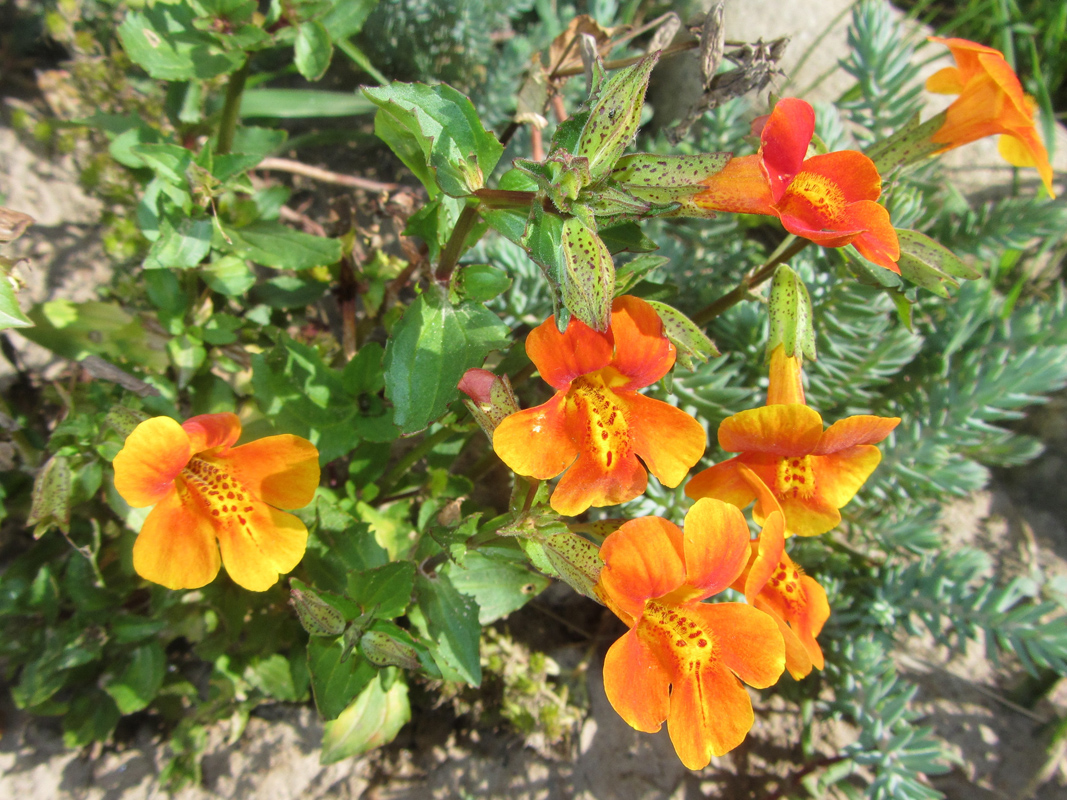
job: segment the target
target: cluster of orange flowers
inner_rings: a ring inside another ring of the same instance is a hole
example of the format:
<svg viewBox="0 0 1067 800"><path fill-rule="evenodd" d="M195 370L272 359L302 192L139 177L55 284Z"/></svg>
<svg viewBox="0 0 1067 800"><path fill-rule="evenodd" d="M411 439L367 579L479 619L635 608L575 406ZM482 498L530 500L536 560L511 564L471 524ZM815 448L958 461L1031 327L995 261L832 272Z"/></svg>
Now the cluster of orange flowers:
<svg viewBox="0 0 1067 800"><path fill-rule="evenodd" d="M603 566L596 592L630 629L606 654L604 673L607 696L620 715L637 730L656 732L665 720L681 761L694 770L740 744L753 723L752 705L742 682L758 688L774 684L785 669L798 680L825 663L817 638L830 613L825 590L784 552L786 537L825 534L880 461L877 445L900 419L855 415L825 428L819 414L805 404L800 363L780 346L771 353L767 405L730 416L718 429L719 445L736 456L700 472L685 487L694 502L681 529L658 516L630 520L606 538L601 549ZM562 475L549 500L556 513L569 516L634 499L645 491L649 471L668 487L678 486L705 452L705 430L688 413L640 393L674 367L675 351L654 308L637 297L615 299L610 327L601 333L573 318L562 334L552 317L529 335L525 349L543 379L556 390L550 401L520 412L506 383L479 369L460 386L473 396L498 393L512 404L496 418L482 408L497 454L517 473L544 481ZM213 580L223 563L235 583L262 592L301 561L308 533L300 519L284 511L310 503L319 481L318 451L297 435L272 436L234 448L242 428L234 413L199 415L182 424L163 416L139 424L114 459L116 490L133 507L153 506L134 545L133 566L144 578L173 589L198 588ZM788 231L826 247L854 246L868 260L896 272L901 249L887 210L878 203L882 180L872 160L854 150L807 156L816 118L809 103L784 98L760 124L758 153L732 159L722 171L707 178L693 202L705 210L776 215ZM938 72L927 83L929 90L960 94L930 142L949 148L1000 133L1002 153L1011 164L1035 167L1051 195L1052 169L1034 126L1034 107L998 51L958 39L933 39L948 46L958 65ZM704 603L729 587L743 594L746 603ZM751 514L761 533L752 539L742 510L754 503Z"/></svg>

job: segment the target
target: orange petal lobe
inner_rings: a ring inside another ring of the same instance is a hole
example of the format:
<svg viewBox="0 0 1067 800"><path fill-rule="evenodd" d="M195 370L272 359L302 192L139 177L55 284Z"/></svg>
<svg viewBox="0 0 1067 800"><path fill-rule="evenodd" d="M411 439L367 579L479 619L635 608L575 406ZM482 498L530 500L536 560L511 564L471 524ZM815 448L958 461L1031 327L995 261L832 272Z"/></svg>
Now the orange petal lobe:
<svg viewBox="0 0 1067 800"><path fill-rule="evenodd" d="M292 435L278 435L263 438L230 450L224 457L229 469L251 493L270 505L284 509L296 509L304 507L311 501L319 484L320 474L317 449L308 440Z"/></svg>
<svg viewBox="0 0 1067 800"><path fill-rule="evenodd" d="M239 419L235 414L228 412L219 413L194 416L185 421L181 426L189 436L191 452L195 454L209 449L218 448L226 449L232 446L241 435L241 425Z"/></svg>
<svg viewBox="0 0 1067 800"><path fill-rule="evenodd" d="M789 455L805 455L811 452L818 444L823 432L822 420L819 414L805 405L773 405L743 411L728 418L721 423L718 432L718 439L721 447L728 452L743 452L768 453L782 456Z"/></svg>
<svg viewBox="0 0 1067 800"><path fill-rule="evenodd" d="M300 562L306 548L307 530L303 522L293 515L270 507L263 503L253 502L254 510L243 517L247 523L243 525L231 517L226 524L220 525L217 533L222 559L228 573L235 583L251 591L266 591L278 581L279 573L289 572Z"/></svg>
<svg viewBox="0 0 1067 800"><path fill-rule="evenodd" d="M611 465L607 467L594 455L587 451L580 451L577 459L560 480L550 499L550 505L557 513L568 516L580 514L590 507L602 507L616 505L634 499L643 493L647 486L647 473L644 467L631 452L612 459Z"/></svg>
<svg viewBox="0 0 1067 800"><path fill-rule="evenodd" d="M772 618L764 612L742 603L713 603L694 606L697 616L716 638L717 655L720 661L746 683L757 688L765 688L777 682L785 667L784 643L777 626Z"/></svg>
<svg viewBox="0 0 1067 800"><path fill-rule="evenodd" d="M521 411L506 417L493 432L493 449L508 467L519 474L543 480L554 477L562 472L574 461L578 454L578 447L571 433L571 425L566 413L566 395L559 393L543 405Z"/></svg>
<svg viewBox="0 0 1067 800"><path fill-rule="evenodd" d="M652 650L639 638L636 627L615 642L605 656L603 674L605 691L611 705L627 724L640 731L651 733L657 732L668 717L670 678Z"/></svg>
<svg viewBox="0 0 1067 800"><path fill-rule="evenodd" d="M805 156L814 132L815 116L813 107L805 101L794 98L784 98L776 104L761 133L760 156L763 170L768 179L773 200L777 203L805 164Z"/></svg>
<svg viewBox="0 0 1067 800"><path fill-rule="evenodd" d="M678 485L702 456L706 446L706 436L703 426L687 413L664 402L635 393L626 397L632 447L648 468L664 485L672 488Z"/></svg>
<svg viewBox="0 0 1067 800"><path fill-rule="evenodd" d="M172 589L195 589L210 583L219 572L220 560L214 527L208 518L196 511L197 507L183 481L158 501L144 522L133 547L133 565L136 572L145 579Z"/></svg>
<svg viewBox="0 0 1067 800"><path fill-rule="evenodd" d="M750 504L755 496L751 487L742 477L738 469L740 462L738 458L733 458L701 471L690 480L685 488L685 494L691 498L712 497L729 503L743 509Z"/></svg>
<svg viewBox="0 0 1067 800"><path fill-rule="evenodd" d="M749 696L736 677L720 664L711 663L698 670L689 671L676 679L672 686L669 715L667 720L670 737L680 760L688 769L697 770L707 767L712 756L718 756L735 749L744 739L755 720Z"/></svg>
<svg viewBox="0 0 1067 800"><path fill-rule="evenodd" d="M605 539L600 552L605 564L600 576L600 583L622 609L636 619L642 616L646 600L664 596L684 584L686 576L683 536L677 526L665 519L657 517L643 517L627 522Z"/></svg>
<svg viewBox="0 0 1067 800"><path fill-rule="evenodd" d="M838 421L827 428L815 449L811 451L813 455L824 455L840 451L856 445L876 444L886 438L889 434L901 422L899 417L882 417L871 415L855 415Z"/></svg>
<svg viewBox="0 0 1067 800"><path fill-rule="evenodd" d="M544 380L558 390L566 390L573 378L599 370L610 362L613 352L613 343L610 334L597 332L577 319L572 317L565 333L559 333L553 316L529 333L526 342L526 352Z"/></svg>
<svg viewBox="0 0 1067 800"><path fill-rule="evenodd" d="M178 422L168 417L156 417L141 422L127 438L123 447L113 460L116 489L128 504L136 508L146 507L156 503L173 490L175 479L186 465L193 453L190 447L190 438Z"/></svg>
<svg viewBox="0 0 1067 800"><path fill-rule="evenodd" d="M931 75L926 81L925 86L926 90L933 93L946 94L958 94L962 92L964 85L958 69L953 67L946 67Z"/></svg>
<svg viewBox="0 0 1067 800"><path fill-rule="evenodd" d="M747 601L751 604L776 569L784 553L785 521L784 513L772 492L757 475L746 467L740 466L741 475L757 494L758 506L762 511L760 515L764 520L759 540L757 554L746 577L744 591Z"/></svg>
<svg viewBox="0 0 1067 800"><path fill-rule="evenodd" d="M684 547L686 570L686 584L700 590L699 596L692 599L703 599L718 593L732 584L741 573L748 561L750 553L748 527L743 515L735 506L713 499L699 499L687 512L684 529Z"/></svg>
<svg viewBox="0 0 1067 800"><path fill-rule="evenodd" d="M863 201L852 204L846 211L844 223L847 227L858 227L864 230L850 242L864 258L887 269L900 273L896 262L900 259L899 239L890 219L888 212L884 207L874 201Z"/></svg>
<svg viewBox="0 0 1067 800"><path fill-rule="evenodd" d="M615 354L611 364L628 381L616 388L623 390L635 390L652 384L661 379L673 366L675 359L675 349L664 334L662 321L653 307L639 297L623 296L615 299L612 307L611 332L614 339Z"/></svg>
<svg viewBox="0 0 1067 800"><path fill-rule="evenodd" d="M851 500L881 461L881 452L873 445L857 445L857 446L823 456L812 457L812 467L815 474L817 494L830 504L840 509Z"/></svg>
<svg viewBox="0 0 1067 800"><path fill-rule="evenodd" d="M786 535L812 536L824 533L834 528L841 522L840 507L828 501L818 493L811 497L802 499L791 496L780 497L780 502L786 523Z"/></svg>

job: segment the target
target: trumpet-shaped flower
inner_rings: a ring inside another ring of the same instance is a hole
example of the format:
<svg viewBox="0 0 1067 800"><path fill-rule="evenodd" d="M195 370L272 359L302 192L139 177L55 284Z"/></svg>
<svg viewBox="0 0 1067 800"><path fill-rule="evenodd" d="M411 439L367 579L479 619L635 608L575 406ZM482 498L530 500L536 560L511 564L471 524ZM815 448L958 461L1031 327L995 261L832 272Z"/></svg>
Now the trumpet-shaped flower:
<svg viewBox="0 0 1067 800"><path fill-rule="evenodd" d="M881 193L881 179L872 160L858 151L841 151L804 158L814 132L815 115L811 105L799 99L785 98L778 102L762 127L760 149L756 155L733 158L721 171L703 180L706 189L692 199L695 204L708 210L777 216L789 232L826 247L840 247L851 243L868 260L897 273L900 252L898 238L885 208L876 202Z"/></svg>
<svg viewBox="0 0 1067 800"><path fill-rule="evenodd" d="M930 137L934 143L943 143L949 149L992 135L1000 134L998 148L1002 157L1012 165L1036 168L1047 191L1053 197L1052 171L1047 152L1036 130L1034 120L1035 103L1023 90L1017 77L1000 51L964 39L930 37L930 41L945 44L950 50L958 66L943 68L926 81L926 88L931 92L960 95L946 110L945 123Z"/></svg>
<svg viewBox="0 0 1067 800"><path fill-rule="evenodd" d="M672 368L676 350L664 335L662 322L653 307L636 297L624 296L614 300L610 328L601 334L573 317L564 333L559 332L553 317L530 332L525 349L544 380L558 391L545 404L510 415L495 428L492 443L497 454L515 473L545 480L564 473L549 503L558 514L577 515L591 506L607 506L631 500L646 490L648 469L669 488L678 485L705 450L705 434L700 424L685 412L636 391L659 380Z"/></svg>
<svg viewBox="0 0 1067 800"><path fill-rule="evenodd" d="M746 600L756 608L768 614L776 621L785 643L785 666L794 679L804 678L815 667L821 670L824 666L823 653L816 639L830 613L825 591L818 582L803 573L784 550L784 517L776 499L765 484L752 472L743 466L738 466L739 474L751 487L765 510L771 509L758 539L750 543L752 552L749 563L732 588L745 594Z"/></svg>
<svg viewBox="0 0 1067 800"><path fill-rule="evenodd" d="M670 737L684 766L701 770L713 757L729 751L741 743L755 720L750 699L741 682L761 689L776 683L785 665L784 643L774 619L745 603L702 603L735 582L747 563L750 551L748 526L739 510L721 501L699 500L687 513L684 532L666 519L646 516L626 523L606 538L600 552L605 564L600 574L599 594L630 630L610 647L604 662L604 680L607 697L620 716L637 731L656 732L666 720Z"/></svg>
<svg viewBox="0 0 1067 800"><path fill-rule="evenodd" d="M133 547L133 566L142 577L172 589L199 588L214 580L222 562L235 583L254 591L265 591L301 560L306 546L307 528L297 517L278 509L298 509L311 501L319 481L318 451L308 440L292 435L271 436L237 447L232 447L241 434L241 423L232 412L195 416L181 424L168 417L154 417L137 425L114 460L115 488L133 508L153 506Z"/></svg>
<svg viewBox="0 0 1067 800"><path fill-rule="evenodd" d="M899 423L901 419L862 415L845 418L825 429L820 415L804 403L798 360L785 355L781 345L772 352L767 406L737 413L720 423L718 441L723 450L740 454L698 473L684 489L691 498L713 497L743 508L756 499L753 517L761 522L770 512L739 469L747 466L770 490L785 515L786 534L817 535L834 528L841 521L840 508L847 504L881 461L881 454L875 444L883 440Z"/></svg>

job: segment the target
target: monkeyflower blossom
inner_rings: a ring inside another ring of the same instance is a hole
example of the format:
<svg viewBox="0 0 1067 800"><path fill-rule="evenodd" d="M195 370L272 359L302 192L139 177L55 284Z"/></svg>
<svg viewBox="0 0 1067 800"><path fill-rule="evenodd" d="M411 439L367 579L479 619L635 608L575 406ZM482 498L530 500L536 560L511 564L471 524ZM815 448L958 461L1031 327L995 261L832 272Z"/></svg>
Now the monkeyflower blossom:
<svg viewBox="0 0 1067 800"><path fill-rule="evenodd" d="M647 484L646 468L668 487L677 486L704 452L706 439L702 426L688 414L664 402L640 394L637 390L655 383L673 367L676 350L664 334L662 322L653 307L637 297L623 296L614 300L610 327L602 334L573 317L564 333L560 333L552 317L528 334L525 350L545 381L558 391L547 403L507 416L491 434L495 451L514 472L544 481L564 473L550 499L551 506L558 514L577 515L591 506L608 506L631 500L644 492Z"/></svg>
<svg viewBox="0 0 1067 800"><path fill-rule="evenodd" d="M852 244L867 260L898 273L899 243L887 210L876 202L881 193L881 178L872 160L860 152L848 150L805 157L814 132L815 115L811 104L795 98L784 98L777 103L762 128L758 154L732 158L721 171L710 176L702 182L706 188L692 199L694 204L707 210L778 216L787 231L825 247L839 247Z"/></svg>
<svg viewBox="0 0 1067 800"><path fill-rule="evenodd" d="M805 404L798 358L786 356L781 344L772 351L767 406L742 411L721 422L717 438L723 450L740 454L698 473L686 486L685 493L692 498L713 497L743 508L756 499L753 517L761 523L770 512L739 469L745 466L768 487L785 515L786 534L815 535L827 532L841 522L840 509L850 501L882 459L876 444L884 439L899 423L900 419L861 414L838 421L825 430L821 416Z"/></svg>
<svg viewBox="0 0 1067 800"><path fill-rule="evenodd" d="M1055 197L1052 185L1053 174L1047 151L1036 130L1034 119L1035 102L1023 92L1020 82L1000 51L964 39L930 37L930 41L947 46L956 62L956 67L946 67L928 78L925 86L930 92L960 95L947 109L944 124L930 137L933 142L946 144L946 150L989 136L999 134L998 148L1002 157L1013 166L1036 168L1049 195Z"/></svg>
<svg viewBox="0 0 1067 800"><path fill-rule="evenodd" d="M755 720L750 699L741 681L760 689L774 684L783 672L785 661L784 643L775 620L760 610L742 603L702 603L736 581L750 558L749 533L743 514L734 507L718 500L700 499L686 514L684 532L665 518L645 517L629 521L605 539L600 552L604 562L598 585L600 598L631 629L611 646L604 660L605 693L614 708L629 725L642 732L656 732L666 720L670 737L682 764L691 769L703 769L713 757L727 752L741 743Z"/></svg>
<svg viewBox="0 0 1067 800"><path fill-rule="evenodd" d="M247 590L264 591L276 583L280 574L292 570L304 555L308 529L297 517L278 509L298 509L311 501L319 481L318 451L309 441L294 435L270 436L233 448L242 431L238 417L230 412L195 416L181 424L168 417L153 417L137 425L114 460L116 490L134 508L153 506L133 546L133 565L138 575L172 589L194 589L212 582L223 563L232 579Z"/></svg>
<svg viewBox="0 0 1067 800"><path fill-rule="evenodd" d="M824 656L816 638L829 617L830 611L825 591L817 581L806 575L784 550L784 516L778 503L766 485L746 466L738 466L740 475L752 488L764 509L770 509L759 537L750 543L751 553L748 565L731 587L744 593L748 603L771 616L777 624L785 642L785 666L793 678L798 680L809 674L813 668L824 669Z"/></svg>

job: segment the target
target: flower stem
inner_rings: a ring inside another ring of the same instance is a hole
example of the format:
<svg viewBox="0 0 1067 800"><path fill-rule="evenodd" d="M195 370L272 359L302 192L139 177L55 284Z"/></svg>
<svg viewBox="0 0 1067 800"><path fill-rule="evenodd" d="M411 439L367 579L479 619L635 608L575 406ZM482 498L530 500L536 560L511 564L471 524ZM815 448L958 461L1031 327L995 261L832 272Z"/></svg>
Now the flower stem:
<svg viewBox="0 0 1067 800"><path fill-rule="evenodd" d="M778 265L786 262L810 244L809 240L793 237L794 241L778 250L762 265L743 279L734 289L719 298L694 315L692 319L695 324L702 326L706 325L745 298L749 291L772 277Z"/></svg>
<svg viewBox="0 0 1067 800"><path fill-rule="evenodd" d="M455 432L450 426L446 425L427 436L417 445L405 454L397 463L382 479L379 484L379 497L388 497L395 485L417 462L428 454L433 448L453 435Z"/></svg>
<svg viewBox="0 0 1067 800"><path fill-rule="evenodd" d="M230 76L226 89L226 94L219 125L216 151L219 155L229 153L231 149L238 121L242 95L249 72L250 60L246 58L245 63Z"/></svg>
<svg viewBox="0 0 1067 800"><path fill-rule="evenodd" d="M441 253L437 269L435 273L435 279L441 283L447 283L463 251L466 240L477 218L477 204L466 204L463 209L450 236Z"/></svg>

